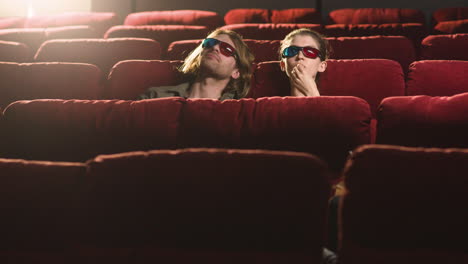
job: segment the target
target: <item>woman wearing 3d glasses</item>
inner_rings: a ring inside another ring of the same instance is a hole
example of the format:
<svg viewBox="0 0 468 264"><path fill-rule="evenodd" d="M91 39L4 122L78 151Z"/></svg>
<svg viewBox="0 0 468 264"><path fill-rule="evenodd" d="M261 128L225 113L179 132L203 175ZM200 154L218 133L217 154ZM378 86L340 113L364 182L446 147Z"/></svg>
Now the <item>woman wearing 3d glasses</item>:
<svg viewBox="0 0 468 264"><path fill-rule="evenodd" d="M282 70L285 71L290 80L291 94L293 96L320 96L320 95L316 82L320 73L325 71L327 67L326 59L328 59L328 42L318 33L312 30L303 28L292 31L288 34L282 42L280 50L280 65Z"/></svg>
<svg viewBox="0 0 468 264"><path fill-rule="evenodd" d="M252 74L251 68L254 57L240 35L233 31L217 29L208 35L197 48L196 47L185 60L179 70L188 76L189 82L184 83L174 86L151 87L143 94L136 99L144 99L179 96L186 98L209 98L222 100L227 99L240 99L246 95L250 87L250 82Z"/></svg>

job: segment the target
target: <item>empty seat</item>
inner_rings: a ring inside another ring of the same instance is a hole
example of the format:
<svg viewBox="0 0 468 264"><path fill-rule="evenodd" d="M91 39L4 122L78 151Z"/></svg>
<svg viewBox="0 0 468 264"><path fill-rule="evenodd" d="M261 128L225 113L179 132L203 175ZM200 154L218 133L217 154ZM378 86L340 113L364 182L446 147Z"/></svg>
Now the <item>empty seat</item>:
<svg viewBox="0 0 468 264"><path fill-rule="evenodd" d="M16 42L4 41L0 41L0 61L9 62L24 62L31 61L32 59L31 51L30 51L29 47L22 43Z"/></svg>
<svg viewBox="0 0 468 264"><path fill-rule="evenodd" d="M18 100L22 100L48 98L75 99L97 99L102 97L102 87L101 83L102 76L101 72L96 66L88 64L70 63L16 63L0 62L0 78L2 81L0 84L0 107L5 107L10 103Z"/></svg>
<svg viewBox="0 0 468 264"><path fill-rule="evenodd" d="M246 8L248 9L232 9L227 12L224 17L224 20L227 25L232 24L257 23L280 23L321 24L321 15L316 9L312 8L294 8L281 10L267 9Z"/></svg>
<svg viewBox="0 0 468 264"><path fill-rule="evenodd" d="M129 14L124 21L124 25L136 26L143 25L193 25L204 26L208 29L212 30L222 25L223 23L223 19L216 12L199 10L168 10L166 11L152 11L133 13Z"/></svg>
<svg viewBox="0 0 468 264"><path fill-rule="evenodd" d="M67 250L76 245L81 233L85 230L83 226L84 220L81 204L84 175L86 171L85 163L66 163L3 159L0 159L0 208L3 214L0 220L0 261L8 263L66 263Z"/></svg>
<svg viewBox="0 0 468 264"><path fill-rule="evenodd" d="M329 20L330 24L378 24L401 23L416 23L425 24L425 17L422 11L414 9L390 8L347 8L343 9L339 9L331 11L328 15Z"/></svg>
<svg viewBox="0 0 468 264"><path fill-rule="evenodd" d="M440 8L433 12L432 17L432 21L434 24L434 30L433 28L434 33L443 34L468 33L468 7L451 7L447 8Z"/></svg>
<svg viewBox="0 0 468 264"><path fill-rule="evenodd" d="M115 26L108 30L105 35L105 38L122 38L126 37L147 38L155 40L159 42L161 46L161 50L166 51L169 44L174 41L188 39L201 39L206 37L209 33L209 29L204 26L188 25L157 25L135 26L121 25L123 26Z"/></svg>
<svg viewBox="0 0 468 264"><path fill-rule="evenodd" d="M378 113L377 137L376 142L380 144L387 144L408 146L441 147L453 147L468 148L468 139L466 135L468 132L468 117L466 114L468 110L468 93L464 93L448 97L412 96L387 98L383 100Z"/></svg>
<svg viewBox="0 0 468 264"><path fill-rule="evenodd" d="M127 38L116 38L114 39L87 39L57 40L50 40L46 42L40 47L35 56L35 61L40 62L74 62L94 64L100 68L106 77L110 70L119 61L131 59L159 59L161 55L161 51L159 43L151 39Z"/></svg>
<svg viewBox="0 0 468 264"><path fill-rule="evenodd" d="M149 87L153 87L171 85L176 85L185 81L184 76L176 69L181 65L182 61L165 61L155 60L149 61L139 60L129 60L117 63L110 73L109 75L108 84L105 91L105 98L113 99L134 100L141 94L145 92Z"/></svg>
<svg viewBox="0 0 468 264"><path fill-rule="evenodd" d="M406 95L419 95L442 96L449 96L461 93L465 93L468 92L468 80L467 76L468 70L468 61L432 60L434 61L418 61L411 64L410 70L408 75Z"/></svg>
<svg viewBox="0 0 468 264"><path fill-rule="evenodd" d="M412 148L374 145L362 147L356 150L351 157L344 172L346 191L341 206L341 235L342 241L340 256L342 262L351 264L392 263L408 264L413 263L468 263L468 245L463 242L468 233L466 222L468 221L468 209L466 201L468 166L468 151L464 149L440 149Z"/></svg>
<svg viewBox="0 0 468 264"><path fill-rule="evenodd" d="M3 17L1 18L0 19L0 29L13 28L23 28L26 18L24 17Z"/></svg>
<svg viewBox="0 0 468 264"><path fill-rule="evenodd" d="M334 96L356 96L364 99L369 103L373 117L377 111L377 108L383 98L404 95L405 89L405 84L402 70L400 65L394 61L379 59L365 59L363 60L329 60L327 70L321 74L318 85L321 95ZM258 64L254 74L254 82L248 96L255 98L270 96L286 96L290 95L290 87L288 78L285 73L281 71L279 62L265 62Z"/></svg>
<svg viewBox="0 0 468 264"><path fill-rule="evenodd" d="M468 60L468 52L466 48L468 45L468 33L464 34L437 35L429 36L423 39L421 46L421 59L424 60Z"/></svg>
<svg viewBox="0 0 468 264"><path fill-rule="evenodd" d="M109 261L113 260L144 263L160 262L169 263L194 262L213 263L282 263L293 260L297 263L320 263L329 188L326 165L314 156L302 153L280 152L251 150L187 149L185 150L138 152L110 155L101 155L88 162L91 187L89 206L92 226L89 238L89 258Z"/></svg>
<svg viewBox="0 0 468 264"><path fill-rule="evenodd" d="M318 24L306 24L284 23L280 23L276 24L270 23L247 23L243 24L232 24L221 27L224 29L232 30L238 33L247 39L270 40L282 40L288 34L292 31L296 29L303 28L309 28L316 31L321 32L323 28Z"/></svg>
<svg viewBox="0 0 468 264"><path fill-rule="evenodd" d="M125 151L169 148L205 147L286 150L307 152L323 158L334 170L339 171L349 151L362 144L369 143L369 125L371 117L368 104L362 99L351 97L283 98L274 98L229 100L223 101L204 99L165 98L136 101L48 100L22 101L11 104L4 110L3 127L6 146L1 149L5 157L19 157L33 159L72 161L83 161L101 153L116 153Z"/></svg>
<svg viewBox="0 0 468 264"><path fill-rule="evenodd" d="M48 40L55 39L64 39L87 38L93 38L97 37L96 32L91 27L87 26L63 26L65 27L45 28L22 28L4 29L0 30L0 40L18 42L26 44L30 48L33 53L35 53L42 43Z"/></svg>

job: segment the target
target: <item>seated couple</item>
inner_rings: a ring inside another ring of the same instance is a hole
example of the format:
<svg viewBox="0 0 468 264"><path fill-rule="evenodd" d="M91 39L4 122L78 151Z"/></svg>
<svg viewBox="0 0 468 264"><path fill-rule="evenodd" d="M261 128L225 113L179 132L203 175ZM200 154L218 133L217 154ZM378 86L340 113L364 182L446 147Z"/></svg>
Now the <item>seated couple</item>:
<svg viewBox="0 0 468 264"><path fill-rule="evenodd" d="M233 31L218 29L208 35L198 47L194 49L181 66L179 70L190 78L190 82L184 83L174 86L151 87L145 93L140 95L137 99L144 99L168 97L200 98L223 99L239 99L244 97L248 92L252 75L252 64L254 60L254 56L242 39L240 35ZM305 28L296 30L288 34L282 42L280 50L280 67L289 77L292 96L320 96L316 81L318 74L326 70L328 54L328 43L321 35L314 31Z"/></svg>

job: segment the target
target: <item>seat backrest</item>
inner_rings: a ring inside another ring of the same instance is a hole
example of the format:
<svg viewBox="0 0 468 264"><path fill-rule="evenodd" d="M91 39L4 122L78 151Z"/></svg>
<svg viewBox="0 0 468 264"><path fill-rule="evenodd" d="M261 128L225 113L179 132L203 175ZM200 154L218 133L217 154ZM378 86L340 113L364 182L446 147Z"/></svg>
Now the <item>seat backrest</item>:
<svg viewBox="0 0 468 264"><path fill-rule="evenodd" d="M464 263L468 261L467 244L460 241L468 235L468 208L466 202L466 196L468 168L468 151L464 149L443 149L413 148L378 145L369 145L357 149L350 158L344 172L346 191L342 201L340 212L341 232L342 243L340 253L340 257L343 263L359 264L381 263L385 264L396 263L408 264L413 263Z"/></svg>
<svg viewBox="0 0 468 264"><path fill-rule="evenodd" d="M233 258L244 263L256 263L260 262L279 263L289 258L298 263L320 263L325 219L329 189L327 170L323 162L310 154L253 150L186 149L184 150L139 152L111 155L101 155L88 162L90 186L90 218L95 227L91 229L90 244L98 248L112 247L117 248L147 248L136 254L156 261L171 257L169 263L178 263L182 260L200 261L204 263L232 263Z"/></svg>
<svg viewBox="0 0 468 264"><path fill-rule="evenodd" d="M19 100L26 100L46 98L73 99L98 99L102 97L103 89L101 84L102 74L100 70L94 65L78 63L16 63L0 62L0 99L0 107L5 107L10 103Z"/></svg>
<svg viewBox="0 0 468 264"><path fill-rule="evenodd" d="M246 39L269 40L282 40L288 34L292 31L296 29L303 28L309 28L316 31L321 32L323 31L321 25L317 24L308 24L286 23L247 23L243 24L234 24L226 25L221 28L235 31L240 34Z"/></svg>
<svg viewBox="0 0 468 264"><path fill-rule="evenodd" d="M425 18L424 13L420 10L413 9L393 8L346 8L344 9L339 9L331 11L328 16L329 18L330 24L376 24L399 23L418 23L425 24Z"/></svg>
<svg viewBox="0 0 468 264"><path fill-rule="evenodd" d="M160 59L161 53L161 49L159 43L153 39L130 38L114 38L112 39L65 39L51 40L44 42L37 52L34 59L38 62L72 62L93 64L99 67L106 77L113 66L119 61L133 59Z"/></svg>
<svg viewBox="0 0 468 264"><path fill-rule="evenodd" d="M148 88L161 86L174 85L184 82L184 76L176 69L183 63L180 61L165 61L157 60L147 61L129 60L117 63L110 73L109 75L108 84L105 91L105 98L113 99L134 100L141 94L145 92Z"/></svg>
<svg viewBox="0 0 468 264"><path fill-rule="evenodd" d="M411 64L407 82L406 94L411 95L447 96L451 96L456 94L468 92L468 80L467 76L468 72L468 61L431 60L433 61L426 60L428 61L417 61Z"/></svg>
<svg viewBox="0 0 468 264"><path fill-rule="evenodd" d="M29 250L30 254L37 250L58 249L74 245L78 240L79 232L82 231L83 217L80 210L80 201L83 188L83 182L86 166L82 163L67 163L4 159L0 159L0 209L4 214L0 219L0 228L2 235L0 239L0 250L3 260L5 255L24 250ZM21 258L16 254L17 259Z"/></svg>
<svg viewBox="0 0 468 264"><path fill-rule="evenodd" d="M432 19L434 23L438 23L441 22L459 20L468 19L468 7L450 7L448 8L440 8L434 11L432 15Z"/></svg>
<svg viewBox="0 0 468 264"><path fill-rule="evenodd" d="M432 35L427 37L422 40L421 47L421 54L420 56L422 60L468 60L468 52L466 48L468 44L468 33L462 34L461 32L460 34L438 35Z"/></svg>
<svg viewBox="0 0 468 264"><path fill-rule="evenodd" d="M435 25L433 29L434 34L453 34L464 33L468 33L468 18L466 19L457 20L451 21L446 21L440 22Z"/></svg>
<svg viewBox="0 0 468 264"><path fill-rule="evenodd" d="M468 139L466 135L468 132L468 117L466 114L468 110L468 93L464 93L448 97L412 96L387 98L383 100L378 112L377 119L377 135L376 142L380 144L387 144L407 146L442 147L453 147L468 148Z"/></svg>
<svg viewBox="0 0 468 264"><path fill-rule="evenodd" d="M204 26L210 29L214 29L222 25L223 25L223 18L217 13L212 11L192 10L168 10L166 11L150 11L134 13L129 14L124 21L124 25L130 25L134 26L141 25L193 25Z"/></svg>
<svg viewBox="0 0 468 264"><path fill-rule="evenodd" d="M24 27L24 25L26 18L24 17L3 17L1 18L0 19L0 29L15 28L20 28Z"/></svg>
<svg viewBox="0 0 468 264"><path fill-rule="evenodd" d="M382 99L387 97L404 95L405 89L405 85L403 73L401 67L397 62L383 59L364 59L360 60L329 60L327 70L321 74L319 81L319 88L321 95L334 96L354 96L362 98L369 103L373 116L374 116ZM254 82L251 90L247 96L255 98L270 96L285 96L290 95L289 80L285 73L281 71L279 62L265 62L258 64L254 74Z"/></svg>
<svg viewBox="0 0 468 264"><path fill-rule="evenodd" d="M226 25L232 24L255 23L300 23L321 24L321 15L316 9L312 8L295 8L280 10L265 9L251 8L244 9L231 9L225 14L224 19Z"/></svg>
<svg viewBox="0 0 468 264"><path fill-rule="evenodd" d="M156 25L134 26L123 25L119 26L115 26L106 31L105 38L125 38L129 37L142 38L147 38L155 40L160 43L161 49L162 51L166 51L170 43L177 40L196 39L203 39L209 34L209 30L206 26L188 25Z"/></svg>
<svg viewBox="0 0 468 264"><path fill-rule="evenodd" d="M17 42L5 41L0 41L0 61L7 62L27 62L32 60L31 56L32 57L30 48L26 45L22 43Z"/></svg>

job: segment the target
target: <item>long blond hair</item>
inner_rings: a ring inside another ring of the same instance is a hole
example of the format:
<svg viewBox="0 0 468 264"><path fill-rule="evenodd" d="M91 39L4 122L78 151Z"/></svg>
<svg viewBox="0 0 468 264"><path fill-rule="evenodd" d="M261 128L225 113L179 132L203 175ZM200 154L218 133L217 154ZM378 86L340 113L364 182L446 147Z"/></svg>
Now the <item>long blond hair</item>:
<svg viewBox="0 0 468 264"><path fill-rule="evenodd" d="M240 74L239 78L230 80L230 81L222 93L230 92L235 93L239 99L240 98L244 97L249 91L252 74L252 64L254 60L254 56L239 34L230 30L220 29L216 29L207 36L207 38L212 38L223 34L228 35L233 42L237 53L236 60L237 67ZM201 61L201 53L203 49L201 44L188 55L179 69L183 73L195 78L199 74Z"/></svg>

